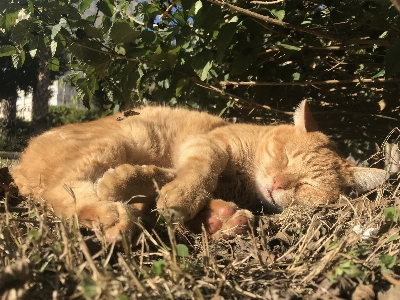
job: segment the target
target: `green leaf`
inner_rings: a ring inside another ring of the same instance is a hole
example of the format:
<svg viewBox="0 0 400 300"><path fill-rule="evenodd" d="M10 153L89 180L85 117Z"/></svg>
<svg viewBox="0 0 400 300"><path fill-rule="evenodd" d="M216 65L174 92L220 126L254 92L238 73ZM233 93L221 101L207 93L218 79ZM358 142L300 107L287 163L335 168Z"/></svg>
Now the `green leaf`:
<svg viewBox="0 0 400 300"><path fill-rule="evenodd" d="M177 244L176 249L177 251L177 255L184 258L189 256L189 251L187 246L183 244Z"/></svg>
<svg viewBox="0 0 400 300"><path fill-rule="evenodd" d="M327 276L328 279L333 282L336 282L336 278L337 278L336 274L331 274Z"/></svg>
<svg viewBox="0 0 400 300"><path fill-rule="evenodd" d="M98 294L98 289L99 289L96 283L93 279L86 275L84 275L82 280L81 283L82 291L84 296L87 298L91 299L97 296Z"/></svg>
<svg viewBox="0 0 400 300"><path fill-rule="evenodd" d="M194 20L195 25L198 27L203 27L203 29L213 29L218 26L219 27L222 17L222 11L220 7L216 5L212 5L208 7L209 8L205 10L206 5L203 1L203 8L199 14L198 14Z"/></svg>
<svg viewBox="0 0 400 300"><path fill-rule="evenodd" d="M12 61L14 68L18 69L19 68L24 64L25 60L25 52L23 51L19 52L21 53L13 54L11 55Z"/></svg>
<svg viewBox="0 0 400 300"><path fill-rule="evenodd" d="M27 43L31 36L31 32L33 32L38 31L38 27L36 23L35 23L30 20L26 20L24 19L17 23L14 28L13 28L11 37L14 43L21 45L25 45Z"/></svg>
<svg viewBox="0 0 400 300"><path fill-rule="evenodd" d="M176 61L180 52L181 48L180 46L177 47L172 49L168 51L168 52L166 56L168 64L171 70L173 70L175 66Z"/></svg>
<svg viewBox="0 0 400 300"><path fill-rule="evenodd" d="M385 209L383 215L384 213L385 221L390 222L392 222L397 223L399 218L399 213L396 207L389 207Z"/></svg>
<svg viewBox="0 0 400 300"><path fill-rule="evenodd" d="M380 71L371 77L371 79L375 79L381 77L383 77L385 74L385 69L381 69Z"/></svg>
<svg viewBox="0 0 400 300"><path fill-rule="evenodd" d="M385 77L388 78L400 72L400 62L399 58L400 48L400 41L394 43L387 51L384 62L385 66Z"/></svg>
<svg viewBox="0 0 400 300"><path fill-rule="evenodd" d="M156 50L155 49L154 53L149 55L149 59L153 62L158 63L156 62L160 62L164 60L164 56L162 52L162 50L160 46L158 46Z"/></svg>
<svg viewBox="0 0 400 300"><path fill-rule="evenodd" d="M335 249L339 246L339 243L338 242L334 242L328 246L326 250L327 252L331 251Z"/></svg>
<svg viewBox="0 0 400 300"><path fill-rule="evenodd" d="M178 82L176 88L176 96L181 96L182 94L183 89L187 86L190 81L190 79L186 78L181 78Z"/></svg>
<svg viewBox="0 0 400 300"><path fill-rule="evenodd" d="M388 31L384 31L379 37L381 39L383 39L387 37L388 33Z"/></svg>
<svg viewBox="0 0 400 300"><path fill-rule="evenodd" d="M50 44L50 49L53 57L55 55L57 48L57 42L53 40L52 40Z"/></svg>
<svg viewBox="0 0 400 300"><path fill-rule="evenodd" d="M37 240L36 241L40 239L40 235L38 231L35 229L30 229L28 233L28 237L32 238L33 240Z"/></svg>
<svg viewBox="0 0 400 300"><path fill-rule="evenodd" d="M195 8L194 13L196 16L199 11L203 6L202 1L198 0L200 1L197 1L195 4Z"/></svg>
<svg viewBox="0 0 400 300"><path fill-rule="evenodd" d="M63 18L61 18L58 24L54 25L51 29L51 39L54 40L55 36L58 34L62 27L63 26L67 23L65 19Z"/></svg>
<svg viewBox="0 0 400 300"><path fill-rule="evenodd" d="M55 71L58 72L59 70L59 66L60 64L58 59L54 57L53 57L51 61L48 65L48 69L51 71Z"/></svg>
<svg viewBox="0 0 400 300"><path fill-rule="evenodd" d="M379 257L380 262L387 268L389 269L393 267L395 264L397 259L397 255L392 256L387 254L384 254Z"/></svg>
<svg viewBox="0 0 400 300"><path fill-rule="evenodd" d="M110 35L111 39L113 39L116 44L124 43L133 41L139 36L140 32L141 31L134 30L128 23L124 22L117 22L115 23L114 23L111 29Z"/></svg>
<svg viewBox="0 0 400 300"><path fill-rule="evenodd" d="M247 71L253 62L257 60L257 57L253 55L249 55L249 56L238 53L235 57L233 62L231 66L231 70L230 74L236 76L240 75Z"/></svg>
<svg viewBox="0 0 400 300"><path fill-rule="evenodd" d="M223 25L219 31L218 36L216 42L218 46L217 49L217 60L220 64L221 63L226 50L230 44L231 41L236 32L237 27L237 23L233 22L231 23L227 23Z"/></svg>
<svg viewBox="0 0 400 300"><path fill-rule="evenodd" d="M102 28L97 28L89 24L87 24L84 28L85 32L87 35L87 36L99 39L103 39L104 32L103 32Z"/></svg>
<svg viewBox="0 0 400 300"><path fill-rule="evenodd" d="M41 6L46 9L46 17L52 20L58 20L66 15L68 16L68 20L71 22L73 20L80 20L81 16L76 7L63 2L64 1L45 1L41 3Z"/></svg>
<svg viewBox="0 0 400 300"><path fill-rule="evenodd" d="M277 43L278 46L285 49L293 51L300 51L302 49L302 45L300 43L294 44L296 43L291 44L285 43Z"/></svg>
<svg viewBox="0 0 400 300"><path fill-rule="evenodd" d="M0 57L6 56L10 56L17 53L17 49L14 46L10 45L5 45L7 46L0 46Z"/></svg>
<svg viewBox="0 0 400 300"><path fill-rule="evenodd" d="M202 81L206 80L208 76L208 73L212 66L212 63L213 55L211 51L207 49L206 49L194 56L194 57L192 61L192 66L194 70L198 75Z"/></svg>
<svg viewBox="0 0 400 300"><path fill-rule="evenodd" d="M221 117L225 112L228 108L230 108L234 107L234 104L237 103L233 100L231 100L227 102L226 107L223 108L220 112L218 116Z"/></svg>
<svg viewBox="0 0 400 300"><path fill-rule="evenodd" d="M35 0L30 0L26 1L28 2L28 7L27 11L30 13L33 13L34 11L34 6L33 1Z"/></svg>
<svg viewBox="0 0 400 300"><path fill-rule="evenodd" d="M387 241L388 244L390 242L396 240L399 238L399 235L394 235L390 237Z"/></svg>
<svg viewBox="0 0 400 300"><path fill-rule="evenodd" d="M97 3L97 6L101 12L103 12L106 16L111 17L113 16L114 10L114 2L111 0L102 0Z"/></svg>
<svg viewBox="0 0 400 300"><path fill-rule="evenodd" d="M145 30L140 34L140 38L141 37L143 42L151 44L155 42L157 40L157 36L153 31Z"/></svg>
<svg viewBox="0 0 400 300"><path fill-rule="evenodd" d="M282 21L285 16L285 10L283 9L277 10L279 9L272 9L270 10L273 15L279 20Z"/></svg>
<svg viewBox="0 0 400 300"><path fill-rule="evenodd" d="M36 56L37 50L38 49L33 49L28 51L30 52L29 53L32 58L34 58Z"/></svg>
<svg viewBox="0 0 400 300"><path fill-rule="evenodd" d="M296 72L292 74L292 77L293 81L298 81L300 78L300 73Z"/></svg>
<svg viewBox="0 0 400 300"><path fill-rule="evenodd" d="M5 25L6 29L10 29L11 27L15 25L18 18L19 11L18 11L11 13L7 13L6 16L5 21Z"/></svg>
<svg viewBox="0 0 400 300"><path fill-rule="evenodd" d="M193 5L194 6L196 2L196 0L181 0L180 2L182 6L183 10L187 11L192 10L194 9Z"/></svg>
<svg viewBox="0 0 400 300"><path fill-rule="evenodd" d="M87 9L88 9L93 1L94 0L83 0L79 2L78 8L80 13L82 13Z"/></svg>
<svg viewBox="0 0 400 300"><path fill-rule="evenodd" d="M152 271L157 275L159 276L162 275L164 267L165 267L166 263L164 259L160 259L162 260L159 260L153 263L152 267Z"/></svg>

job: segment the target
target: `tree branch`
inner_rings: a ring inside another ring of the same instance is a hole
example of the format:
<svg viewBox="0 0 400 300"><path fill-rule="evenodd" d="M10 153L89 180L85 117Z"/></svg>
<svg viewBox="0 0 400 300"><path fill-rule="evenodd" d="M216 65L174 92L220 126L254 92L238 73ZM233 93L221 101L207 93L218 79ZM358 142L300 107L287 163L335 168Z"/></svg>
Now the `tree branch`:
<svg viewBox="0 0 400 300"><path fill-rule="evenodd" d="M246 99L230 93L210 85L198 80L197 78L192 78L192 81L197 85L201 87L218 93L222 95L228 96L230 100L237 102L245 103L245 104L249 105L254 108L261 108L280 113L288 115L293 115L293 112L289 112L277 109L271 107L266 105L262 105L257 103L251 102Z"/></svg>
<svg viewBox="0 0 400 300"><path fill-rule="evenodd" d="M265 105L260 104L248 101L248 100L225 91L200 81L195 78L192 78L192 81L197 85L201 87L221 94L224 96L228 96L229 99L234 101L238 103L244 103L251 106L253 108L259 108L287 115L293 115L293 112L289 112L278 109L272 108L271 106ZM313 112L313 115L348 115L357 116L376 117L376 118L392 120L397 121L398 119L396 118L379 114L363 113L358 113L346 111L341 111L335 110L333 111L321 111ZM400 80L397 81L400 82Z"/></svg>
<svg viewBox="0 0 400 300"><path fill-rule="evenodd" d="M213 3L222 7L228 8L232 10L249 16L263 21L269 23L287 28L306 33L323 38L328 38L326 39L342 42L344 41L339 37L334 36L326 33L316 31L306 28L301 27L294 25L265 16L242 8L228 3L217 0L207 0L212 3Z"/></svg>
<svg viewBox="0 0 400 300"><path fill-rule="evenodd" d="M161 19L165 17L169 13L179 0L174 0L172 4L170 4L166 10L160 15L159 14L159 18L161 18Z"/></svg>
<svg viewBox="0 0 400 300"><path fill-rule="evenodd" d="M111 60L111 58L128 61L141 63L146 64L150 66L154 66L161 69L166 69L166 68L160 65L149 62L143 61L136 58L132 58L122 55L113 52L109 52L99 49L94 48L79 42L71 38L64 35L62 35L63 38L70 43L74 43L86 49L102 54L109 56Z"/></svg>
<svg viewBox="0 0 400 300"><path fill-rule="evenodd" d="M400 82L400 78L395 78L391 79L355 79L333 80L320 81L298 82L258 82L252 81L246 82L224 81L220 81L219 84L223 86L230 85L255 86L296 86L319 85L341 84L350 83L362 83L364 84L369 83L373 84L386 83L392 83L390 82L396 83Z"/></svg>
<svg viewBox="0 0 400 300"><path fill-rule="evenodd" d="M275 1L252 1L249 3L256 4L268 5L281 3L284 1L282 0L277 0Z"/></svg>
<svg viewBox="0 0 400 300"><path fill-rule="evenodd" d="M210 2L219 6L230 9L239 13L261 20L265 22L287 28L302 32L315 36L333 41L340 42L344 44L375 44L384 46L388 46L390 45L389 41L383 40L356 39L345 40L340 37L327 33L306 28L291 24L268 17L231 4L218 0L207 0Z"/></svg>

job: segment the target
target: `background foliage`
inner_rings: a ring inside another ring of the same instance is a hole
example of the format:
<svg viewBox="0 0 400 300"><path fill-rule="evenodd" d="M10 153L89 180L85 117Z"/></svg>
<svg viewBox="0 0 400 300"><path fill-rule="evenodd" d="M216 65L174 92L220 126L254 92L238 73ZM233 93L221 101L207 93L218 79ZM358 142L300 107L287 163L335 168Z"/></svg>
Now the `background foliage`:
<svg viewBox="0 0 400 300"><path fill-rule="evenodd" d="M101 110L97 109L93 109L89 110L75 107L71 106L50 106L49 111L47 115L47 122L48 128L51 128L67 124L74 123L79 123L94 120L100 117L104 114ZM20 118L16 118L16 128L17 128L15 136L8 138L4 136L0 136L0 151L23 151L25 147L26 147L30 137L30 122ZM0 123L2 120L0 117Z"/></svg>
<svg viewBox="0 0 400 300"><path fill-rule="evenodd" d="M78 108L71 106L49 106L49 112L47 117L48 127L50 128L60 126L65 124L86 122L89 121L94 120L102 116L102 112L98 109L93 109L89 110Z"/></svg>
<svg viewBox="0 0 400 300"><path fill-rule="evenodd" d="M249 121L265 122L289 120L293 107L303 99L309 99L322 130L340 139L362 139L371 147L379 137L381 141L399 120L399 70L400 36L399 14L389 1L341 1L337 0L317 1L255 1L183 0L171 2L160 0L132 3L122 0L99 0L94 14L82 18L93 0L13 0L0 2L0 28L13 31L8 45L0 47L0 56L12 56L15 67L20 67L29 55L40 55L49 45L53 56L49 66L53 71L59 67L58 55L66 52L71 54L68 64L70 80L76 87L83 102L89 106L95 94L101 94L105 105L122 109L151 102L173 105L183 105ZM22 8L29 17L14 24Z"/></svg>

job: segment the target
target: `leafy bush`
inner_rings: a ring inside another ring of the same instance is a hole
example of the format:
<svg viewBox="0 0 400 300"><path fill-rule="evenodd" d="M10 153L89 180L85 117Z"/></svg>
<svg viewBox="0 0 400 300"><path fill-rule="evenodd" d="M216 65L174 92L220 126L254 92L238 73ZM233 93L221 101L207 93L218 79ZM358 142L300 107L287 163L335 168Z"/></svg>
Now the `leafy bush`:
<svg viewBox="0 0 400 300"><path fill-rule="evenodd" d="M97 119L102 116L103 112L98 109L93 109L89 110L85 109L77 108L70 106L49 106L49 112L47 117L48 123L48 127L52 128L64 125L64 124L85 122ZM21 151L27 146L30 135L30 127L31 123L21 118L17 118L16 126L17 130L16 132L16 136L8 139L0 135L0 151Z"/></svg>
<svg viewBox="0 0 400 300"><path fill-rule="evenodd" d="M98 109L90 109L92 110L78 108L70 106L50 106L48 116L48 126L51 128L56 127L67 124L74 123L78 123L85 122L97 119L102 116L102 112Z"/></svg>
<svg viewBox="0 0 400 300"><path fill-rule="evenodd" d="M22 151L27 145L27 144L29 137L30 126L30 122L27 121L21 118L17 118L16 121L16 128L17 128L15 137L9 138L5 138L4 136L0 136L0 151ZM1 118L0 121L1 123Z"/></svg>

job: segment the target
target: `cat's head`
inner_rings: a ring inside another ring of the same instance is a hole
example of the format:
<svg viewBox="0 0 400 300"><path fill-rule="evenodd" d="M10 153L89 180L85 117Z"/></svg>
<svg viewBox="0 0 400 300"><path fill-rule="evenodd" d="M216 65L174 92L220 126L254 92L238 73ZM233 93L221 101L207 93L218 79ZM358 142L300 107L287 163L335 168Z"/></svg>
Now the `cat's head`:
<svg viewBox="0 0 400 300"><path fill-rule="evenodd" d="M340 157L337 152L335 144L319 131L308 107L307 102L303 101L294 113L294 125L278 125L269 130L258 145L255 160L256 164L255 178L259 195L264 199L266 204L279 210L296 203L306 204L327 203L337 200L340 193L350 188L358 192L364 192L375 188L383 183L388 175L386 171L379 169L358 167Z"/></svg>

